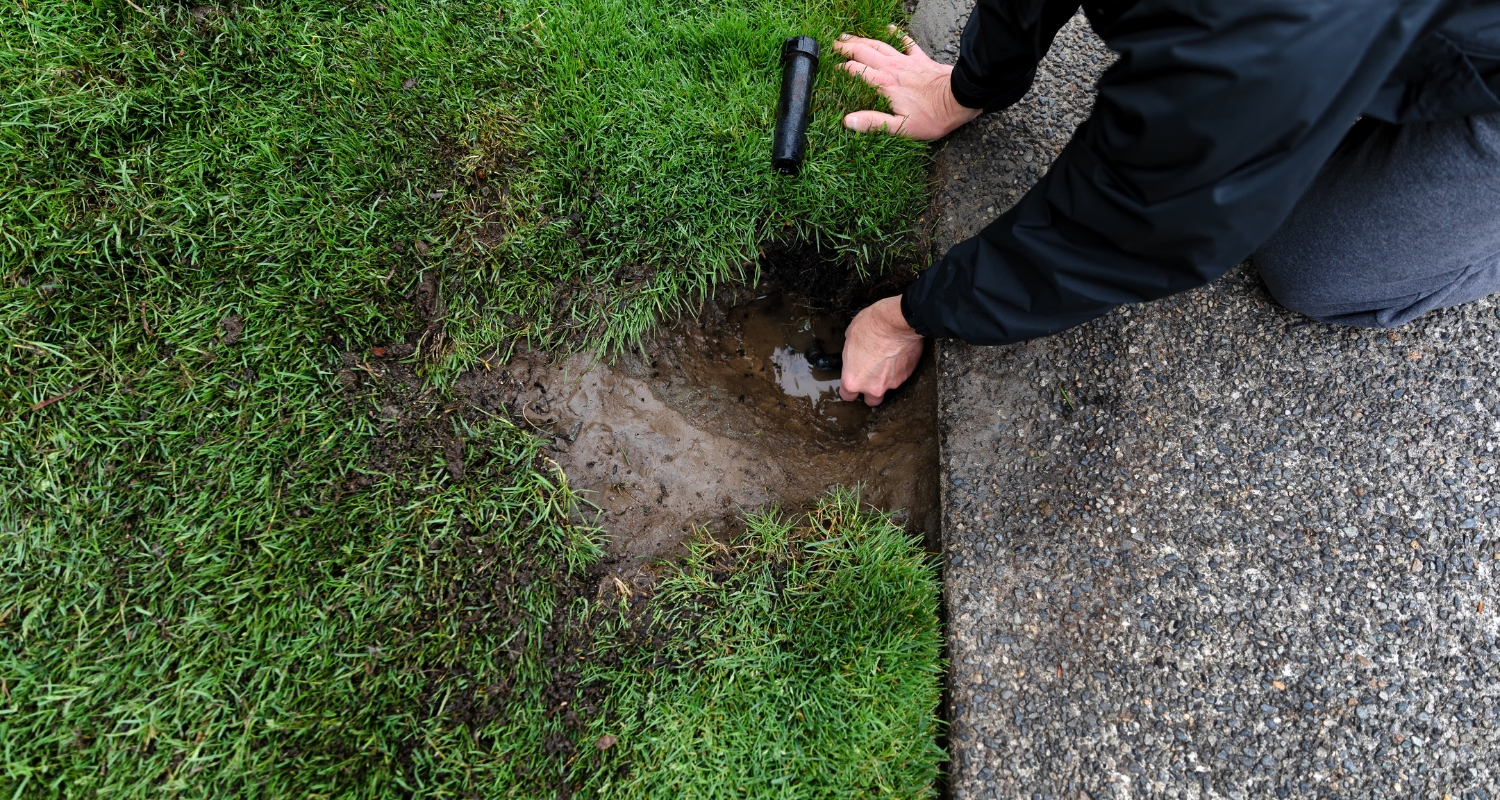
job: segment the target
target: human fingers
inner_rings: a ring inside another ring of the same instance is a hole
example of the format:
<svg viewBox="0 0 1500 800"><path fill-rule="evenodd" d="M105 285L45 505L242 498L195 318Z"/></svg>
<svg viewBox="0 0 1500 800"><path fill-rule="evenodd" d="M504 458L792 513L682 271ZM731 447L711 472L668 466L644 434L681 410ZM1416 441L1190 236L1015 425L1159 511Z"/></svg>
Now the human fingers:
<svg viewBox="0 0 1500 800"><path fill-rule="evenodd" d="M925 60L930 61L931 59L919 45L909 36L902 36L902 48L908 56L915 57Z"/></svg>
<svg viewBox="0 0 1500 800"><path fill-rule="evenodd" d="M907 117L893 115L871 110L864 110L851 113L845 116L843 122L845 127L855 131L864 133L881 132L893 135L906 136L903 132Z"/></svg>
<svg viewBox="0 0 1500 800"><path fill-rule="evenodd" d="M874 40L853 37L847 40L836 42L834 46L836 52L846 58L863 62L878 67L885 67L899 62L906 57L890 45Z"/></svg>
<svg viewBox="0 0 1500 800"><path fill-rule="evenodd" d="M882 40L865 37L859 37L846 34L840 37L839 42L852 43L871 48L884 55L900 55L900 51ZM899 30L893 25L888 25L888 29L893 35Z"/></svg>
<svg viewBox="0 0 1500 800"><path fill-rule="evenodd" d="M866 378L865 359L862 354L862 348L850 347L851 343L846 341L844 352L845 358L842 366L838 391L842 400L846 402L854 402L859 399L861 394L874 388Z"/></svg>
<svg viewBox="0 0 1500 800"><path fill-rule="evenodd" d="M863 386L858 381L842 381L838 391L841 399L846 402L854 402L863 395L865 403L870 406L875 406L883 402L884 390L876 390L872 388Z"/></svg>
<svg viewBox="0 0 1500 800"><path fill-rule="evenodd" d="M842 66L846 71L862 79L868 84L878 88L888 86L898 82L896 78L889 73L858 61L851 60L845 62Z"/></svg>
<svg viewBox="0 0 1500 800"><path fill-rule="evenodd" d="M859 397L862 380L857 375L856 362L853 352L846 352L847 357L843 362L838 390L841 399L846 402L853 402ZM850 351L846 343L845 351Z"/></svg>
<svg viewBox="0 0 1500 800"><path fill-rule="evenodd" d="M846 128L861 133L885 133L889 135L905 136L903 132L907 118L903 116L897 116L871 110L865 110L851 113L845 116L843 123Z"/></svg>
<svg viewBox="0 0 1500 800"><path fill-rule="evenodd" d="M878 40L855 36L848 34L843 34L834 42L833 47L836 52L842 55L858 50L866 50L878 53L880 51L873 46L878 44Z"/></svg>
<svg viewBox="0 0 1500 800"><path fill-rule="evenodd" d="M846 360L841 373L841 378L838 390L841 399L846 402L854 402L860 397L863 382L853 374L854 370L853 365Z"/></svg>
<svg viewBox="0 0 1500 800"><path fill-rule="evenodd" d="M887 24L887 30L890 36L899 37L900 44L899 47L900 52L909 54L915 49L920 54L921 50L916 44L912 37L905 33L896 24Z"/></svg>

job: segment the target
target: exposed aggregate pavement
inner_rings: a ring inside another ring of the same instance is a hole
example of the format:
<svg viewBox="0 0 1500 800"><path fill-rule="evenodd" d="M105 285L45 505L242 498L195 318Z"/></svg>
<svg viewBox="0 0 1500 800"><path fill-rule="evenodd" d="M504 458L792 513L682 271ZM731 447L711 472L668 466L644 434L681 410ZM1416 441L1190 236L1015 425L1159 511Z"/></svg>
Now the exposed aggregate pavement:
<svg viewBox="0 0 1500 800"><path fill-rule="evenodd" d="M1429 315L1396 331L1352 330L1313 323L1271 302L1250 264L1205 289L1122 310L1062 335L1010 347L984 348L943 341L939 347L953 797L1489 797L1500 795L1500 474L1500 311L1494 299ZM1090 108L1092 84L1111 57L1080 16L1057 37L1032 94L1011 110L982 118L954 135L937 156L936 244L938 254L997 216L1036 180ZM920 45L951 63L967 3L924 0L911 27Z"/></svg>

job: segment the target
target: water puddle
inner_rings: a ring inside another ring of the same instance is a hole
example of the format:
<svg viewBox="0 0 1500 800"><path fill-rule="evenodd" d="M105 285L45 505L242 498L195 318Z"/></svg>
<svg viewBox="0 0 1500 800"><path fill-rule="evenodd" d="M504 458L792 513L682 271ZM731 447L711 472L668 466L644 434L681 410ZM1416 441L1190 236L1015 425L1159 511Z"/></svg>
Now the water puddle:
<svg viewBox="0 0 1500 800"><path fill-rule="evenodd" d="M787 397L805 400L812 423L830 433L852 435L869 420L869 410L861 403L844 403L838 398L839 370L815 368L806 356L811 352L840 353L844 343L844 330L848 321L842 317L817 313L811 306L780 293L771 293L723 310L723 321L716 327L717 336L704 337L709 340L681 344L701 357L734 350L734 357L720 370L708 369L720 373L718 380L743 387L746 392L773 402L788 415L796 415L795 403L788 404ZM779 395L767 391L766 379L781 391ZM751 403L766 412L765 403ZM732 372L735 367L742 369L738 377Z"/></svg>
<svg viewBox="0 0 1500 800"><path fill-rule="evenodd" d="M777 505L791 512L815 500L831 486L862 484L865 501L880 509L904 511L909 527L935 542L938 528L936 385L930 355L909 382L876 409L838 399L838 372L812 368L804 354L816 346L827 354L841 351L847 318L819 313L791 295L765 292L706 307L699 317L661 335L641 354L632 354L609 366L582 355L549 364L543 356L518 357L504 367L466 374L456 387L481 407L504 403L553 440L551 455L600 512L600 524L610 533L610 556L635 561L672 555L694 527L731 528L742 512Z"/></svg>
<svg viewBox="0 0 1500 800"><path fill-rule="evenodd" d="M818 378L819 373L824 371L812 367L803 352L790 346L783 346L773 349L770 359L775 368L777 382L783 393L789 396L807 398L816 409L821 402L838 390L840 383L838 377ZM836 374L831 370L827 370L825 374ZM836 423L836 415L829 422Z"/></svg>

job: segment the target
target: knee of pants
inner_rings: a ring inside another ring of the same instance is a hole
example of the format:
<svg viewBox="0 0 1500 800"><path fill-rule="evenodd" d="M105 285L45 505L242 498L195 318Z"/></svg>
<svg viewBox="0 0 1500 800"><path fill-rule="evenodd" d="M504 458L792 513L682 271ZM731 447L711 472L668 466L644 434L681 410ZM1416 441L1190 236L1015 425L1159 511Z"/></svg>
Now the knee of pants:
<svg viewBox="0 0 1500 800"><path fill-rule="evenodd" d="M1401 326L1429 312L1475 301L1500 291L1500 253L1458 270L1440 275L1420 276L1420 280L1385 284L1367 281L1361 285L1352 275L1340 273L1338 280L1318 273L1318 265L1295 259L1283 259L1272 253L1256 255L1254 261L1269 292L1283 307L1325 324L1369 328L1392 328Z"/></svg>
<svg viewBox="0 0 1500 800"><path fill-rule="evenodd" d="M1277 253L1257 252L1251 260L1272 298L1280 305L1287 309L1321 322L1338 316L1338 312L1334 309L1326 296L1327 288L1316 281L1307 280L1309 276L1318 274L1315 265Z"/></svg>
<svg viewBox="0 0 1500 800"><path fill-rule="evenodd" d="M1359 290L1337 280L1332 280L1312 260L1286 257L1280 253L1256 253L1253 261L1269 293L1279 305L1319 323L1350 327L1375 328L1393 328L1413 319L1411 304L1414 297L1385 303L1370 297L1369 302L1351 308L1350 295Z"/></svg>

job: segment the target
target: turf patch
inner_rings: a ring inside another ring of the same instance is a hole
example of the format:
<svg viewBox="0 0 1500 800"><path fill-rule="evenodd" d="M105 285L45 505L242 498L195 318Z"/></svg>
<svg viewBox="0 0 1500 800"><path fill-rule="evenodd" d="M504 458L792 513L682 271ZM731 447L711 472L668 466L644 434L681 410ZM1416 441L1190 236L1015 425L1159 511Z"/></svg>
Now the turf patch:
<svg viewBox="0 0 1500 800"><path fill-rule="evenodd" d="M614 683L585 681L593 638L598 533L580 524L578 500L535 439L509 420L455 405L440 379L472 365L474 352L524 336L554 342L592 329L566 320L593 319L611 332L593 341L624 342L694 287L734 274L719 254L746 253L784 218L758 211L739 227L655 225L707 241L689 261L664 250L649 280L622 281L636 262L584 255L583 231L613 229L578 212L593 190L567 189L567 108L595 72L566 72L556 25L569 8L494 2L273 3L194 7L140 2L31 0L0 15L0 342L0 784L17 794L279 796L551 794L586 781L579 752L608 708ZM582 3L577 31L594 31L621 8ZM883 13L808 3L827 24ZM660 5L651 13L703 23L699 4ZM770 6L746 4L724 12L754 21ZM831 217L803 232L859 230ZM601 165L644 143L633 140L601 154ZM640 191L652 199L671 189L660 182ZM707 76L711 64L677 54Z"/></svg>
<svg viewBox="0 0 1500 800"><path fill-rule="evenodd" d="M623 644L627 655L611 668L592 671L591 678L611 687L607 711L592 727L608 754L586 784L603 795L622 797L927 797L944 755L934 742L941 685L937 586L933 566L902 529L884 516L861 511L856 494L838 491L804 518L752 516L745 536L734 547L703 542L661 583L653 600L653 629L670 632L643 648L630 625L604 635L599 649L606 657Z"/></svg>

